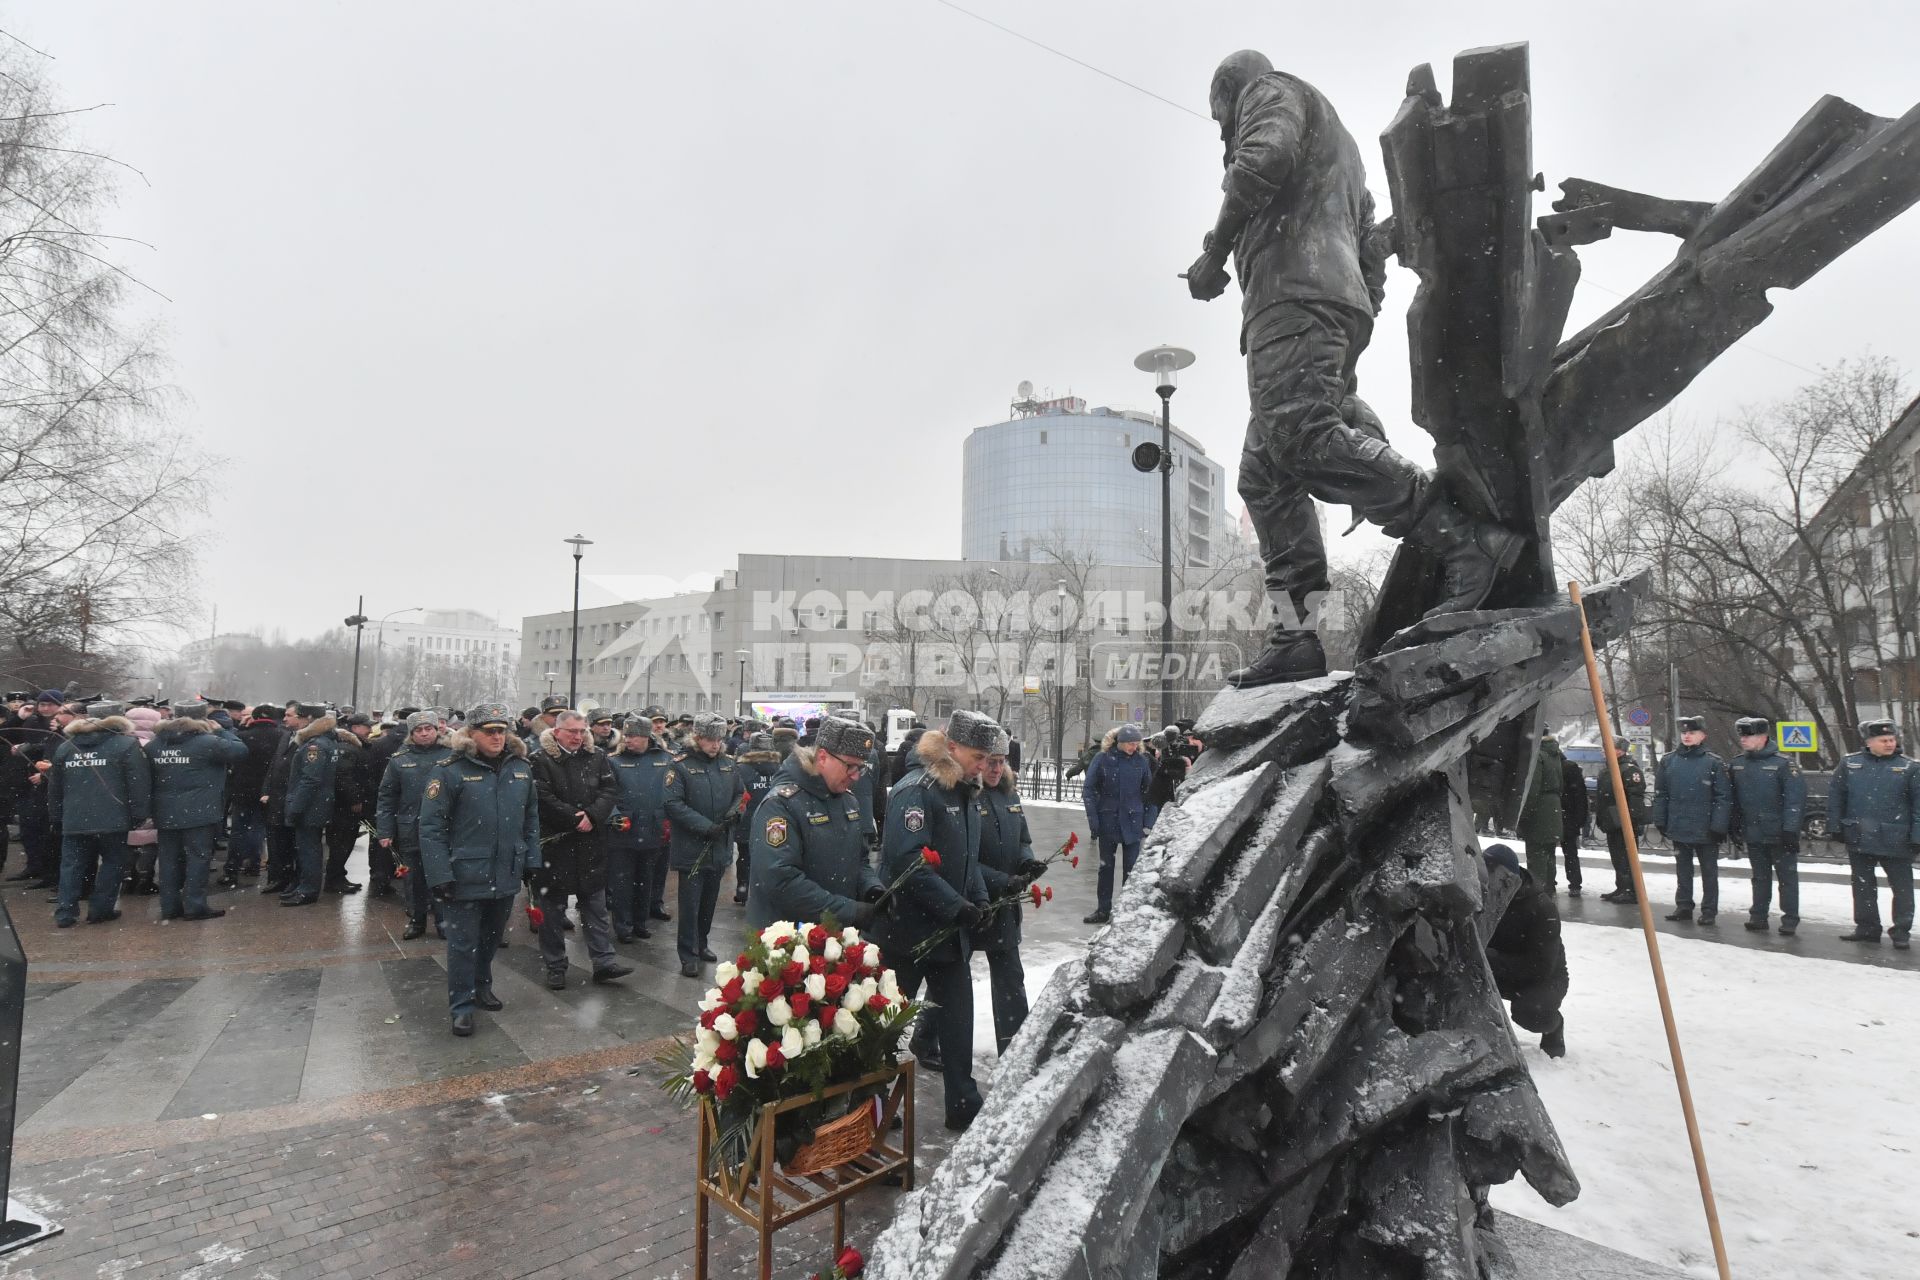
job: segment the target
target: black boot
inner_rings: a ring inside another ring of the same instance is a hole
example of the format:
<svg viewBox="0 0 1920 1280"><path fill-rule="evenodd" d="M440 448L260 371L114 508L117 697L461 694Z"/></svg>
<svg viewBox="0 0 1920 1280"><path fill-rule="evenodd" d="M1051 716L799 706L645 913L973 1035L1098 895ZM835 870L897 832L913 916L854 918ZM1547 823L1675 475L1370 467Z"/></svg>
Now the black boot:
<svg viewBox="0 0 1920 1280"><path fill-rule="evenodd" d="M1869 931L1858 928L1848 934L1838 935L1839 940L1849 942L1878 943L1880 935L1878 931Z"/></svg>
<svg viewBox="0 0 1920 1280"><path fill-rule="evenodd" d="M416 939L422 937L426 930L426 922L422 919L409 919L402 936L403 941Z"/></svg>
<svg viewBox="0 0 1920 1280"><path fill-rule="evenodd" d="M1669 921L1682 921L1691 923L1693 919L1693 907L1676 907L1673 911L1667 914L1664 918Z"/></svg>
<svg viewBox="0 0 1920 1280"><path fill-rule="evenodd" d="M1263 652L1245 667L1229 672L1226 678L1228 685L1235 688L1250 688L1322 677L1327 674L1325 655L1318 634L1310 630L1291 630L1280 634L1278 640L1271 638Z"/></svg>
<svg viewBox="0 0 1920 1280"><path fill-rule="evenodd" d="M1499 574L1512 565L1526 545L1523 536L1496 524L1476 519L1453 502L1447 493L1429 493L1427 506L1406 537L1428 550L1442 562L1443 598L1426 616L1473 610L1483 606Z"/></svg>
<svg viewBox="0 0 1920 1280"><path fill-rule="evenodd" d="M1564 1020L1552 1030L1542 1035L1539 1048L1549 1057L1557 1059L1565 1056L1566 1050L1564 1035Z"/></svg>

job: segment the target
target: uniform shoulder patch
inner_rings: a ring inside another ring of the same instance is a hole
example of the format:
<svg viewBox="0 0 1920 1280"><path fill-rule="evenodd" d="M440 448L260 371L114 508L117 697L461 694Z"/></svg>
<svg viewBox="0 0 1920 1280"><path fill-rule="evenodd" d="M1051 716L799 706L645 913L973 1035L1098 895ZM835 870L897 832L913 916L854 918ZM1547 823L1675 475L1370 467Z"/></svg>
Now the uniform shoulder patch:
<svg viewBox="0 0 1920 1280"><path fill-rule="evenodd" d="M798 793L799 787L792 783L783 783L775 789L774 794L781 798L790 798Z"/></svg>
<svg viewBox="0 0 1920 1280"><path fill-rule="evenodd" d="M675 773L673 769L669 768L663 779L663 783L669 785L674 781Z"/></svg>
<svg viewBox="0 0 1920 1280"><path fill-rule="evenodd" d="M319 761L322 756L322 749L317 745L311 745L307 748L306 757L309 763Z"/></svg>
<svg viewBox="0 0 1920 1280"><path fill-rule="evenodd" d="M441 793L442 787L442 780L436 777L430 780L426 787L425 794L426 798L431 799L435 798Z"/></svg>
<svg viewBox="0 0 1920 1280"><path fill-rule="evenodd" d="M784 845L788 837L788 820L783 816L769 817L765 825L765 837L767 844L771 847L778 847Z"/></svg>
<svg viewBox="0 0 1920 1280"><path fill-rule="evenodd" d="M917 805L905 809L903 816L903 824L906 830L917 833L925 827L926 815L925 809Z"/></svg>

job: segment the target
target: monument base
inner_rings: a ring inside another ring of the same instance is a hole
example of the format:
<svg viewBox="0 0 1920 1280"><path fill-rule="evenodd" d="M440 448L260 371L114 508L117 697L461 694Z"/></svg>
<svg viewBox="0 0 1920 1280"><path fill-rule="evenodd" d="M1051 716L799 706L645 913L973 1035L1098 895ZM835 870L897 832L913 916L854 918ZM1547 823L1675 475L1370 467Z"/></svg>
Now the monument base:
<svg viewBox="0 0 1920 1280"><path fill-rule="evenodd" d="M1588 1241L1524 1218L1497 1212L1498 1230L1522 1276L1556 1276L1564 1280L1682 1280L1684 1273Z"/></svg>
<svg viewBox="0 0 1920 1280"><path fill-rule="evenodd" d="M23 1248L62 1233L64 1229L36 1211L9 1197L6 1203L5 1222L0 1224L0 1255Z"/></svg>

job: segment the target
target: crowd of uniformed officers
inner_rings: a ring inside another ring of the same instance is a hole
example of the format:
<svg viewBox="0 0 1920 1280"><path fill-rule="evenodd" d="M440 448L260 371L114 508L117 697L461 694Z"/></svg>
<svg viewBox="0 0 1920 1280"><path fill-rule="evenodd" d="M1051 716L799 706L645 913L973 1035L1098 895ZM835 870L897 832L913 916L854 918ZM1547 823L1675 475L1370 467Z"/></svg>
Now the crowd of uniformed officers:
<svg viewBox="0 0 1920 1280"><path fill-rule="evenodd" d="M1708 748L1705 717L1684 715L1675 722L1681 744L1658 761L1650 805L1646 775L1627 752L1627 740L1615 739L1629 813L1620 815L1609 779L1601 777L1593 799L1595 823L1607 837L1617 880L1605 901L1637 903L1623 832L1651 825L1671 843L1675 856L1676 896L1666 920L1713 925L1719 912L1719 860L1722 844L1737 842L1750 864L1752 897L1745 929L1768 932L1777 886L1781 936L1795 936L1800 922L1798 865L1807 810L1806 779L1776 743L1773 723L1763 717L1740 717L1733 728L1742 751L1729 762ZM1858 726L1863 749L1846 756L1830 776L1826 827L1848 850L1855 928L1840 937L1847 942L1877 943L1883 933L1877 882L1884 876L1892 898L1891 920L1884 931L1896 949L1908 949L1914 914L1913 864L1920 851L1920 765L1903 753L1894 721L1874 718ZM1557 794L1584 797L1584 778L1544 740L1521 824L1533 878L1555 891L1555 834L1563 830L1570 894L1579 896L1578 827L1547 802Z"/></svg>

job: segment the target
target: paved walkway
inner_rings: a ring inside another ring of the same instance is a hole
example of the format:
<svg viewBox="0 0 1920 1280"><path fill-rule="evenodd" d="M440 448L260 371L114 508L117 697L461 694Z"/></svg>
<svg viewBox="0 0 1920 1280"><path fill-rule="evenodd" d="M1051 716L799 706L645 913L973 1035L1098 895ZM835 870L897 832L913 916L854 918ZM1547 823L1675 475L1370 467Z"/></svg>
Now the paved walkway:
<svg viewBox="0 0 1920 1280"><path fill-rule="evenodd" d="M500 957L498 991L508 1006L465 1041L447 1035L442 943L397 941L404 914L395 899L327 897L321 906L291 911L250 890L218 895L231 914L218 922L157 924L157 899L127 899L121 922L55 931L44 894L5 893L30 960L14 1166L14 1193L67 1228L63 1237L0 1259L0 1277L251 1277L691 1277L691 1120L660 1093L655 1055L683 1028L704 984L679 977L667 933L621 950L639 971L617 987L588 986L584 956L576 955L572 987L550 993L522 918ZM1050 876L1057 897L1025 923L1032 947L1075 948L1088 935L1096 858ZM803 1277L829 1261L830 1214L781 1233L779 1276ZM1693 934L1858 962L1913 964L1882 947L1874 958L1810 932L1795 942L1746 935L1735 926ZM922 1169L944 1154L938 1079L923 1076L919 1096ZM720 1224L715 1276L744 1276L751 1243L741 1228ZM866 1242L891 1212L891 1192L870 1195L850 1211L851 1238ZM1032 825L1043 851L1083 824L1073 811L1035 806ZM1561 903L1570 919L1633 925L1634 913L1589 898ZM745 920L723 893L715 940L738 937Z"/></svg>

